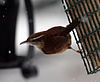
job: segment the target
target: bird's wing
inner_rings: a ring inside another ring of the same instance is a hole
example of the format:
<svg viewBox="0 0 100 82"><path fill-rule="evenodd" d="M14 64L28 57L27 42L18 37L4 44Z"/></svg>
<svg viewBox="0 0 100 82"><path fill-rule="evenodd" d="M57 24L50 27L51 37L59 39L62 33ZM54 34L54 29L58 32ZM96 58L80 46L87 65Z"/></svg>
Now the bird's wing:
<svg viewBox="0 0 100 82"><path fill-rule="evenodd" d="M44 31L36 33L35 33L29 36L28 39L34 39L35 38L36 39L41 37L45 35L42 34L46 32Z"/></svg>
<svg viewBox="0 0 100 82"><path fill-rule="evenodd" d="M49 35L60 35L60 33L64 31L66 28L61 26L57 26L52 28L51 28L46 31Z"/></svg>
<svg viewBox="0 0 100 82"><path fill-rule="evenodd" d="M52 37L49 37L45 42L43 50L46 54L51 54L56 53L60 51L65 47L66 43L66 39L65 38L67 37L61 36L56 36Z"/></svg>

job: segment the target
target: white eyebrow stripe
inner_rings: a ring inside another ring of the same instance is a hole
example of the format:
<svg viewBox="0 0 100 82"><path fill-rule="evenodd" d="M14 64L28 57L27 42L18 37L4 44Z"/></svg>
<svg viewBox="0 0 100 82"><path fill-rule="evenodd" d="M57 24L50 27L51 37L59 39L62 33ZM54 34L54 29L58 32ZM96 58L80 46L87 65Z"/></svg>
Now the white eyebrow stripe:
<svg viewBox="0 0 100 82"><path fill-rule="evenodd" d="M30 39L32 40L35 40L40 38L44 36L45 35L41 35L39 36L38 36L34 38Z"/></svg>

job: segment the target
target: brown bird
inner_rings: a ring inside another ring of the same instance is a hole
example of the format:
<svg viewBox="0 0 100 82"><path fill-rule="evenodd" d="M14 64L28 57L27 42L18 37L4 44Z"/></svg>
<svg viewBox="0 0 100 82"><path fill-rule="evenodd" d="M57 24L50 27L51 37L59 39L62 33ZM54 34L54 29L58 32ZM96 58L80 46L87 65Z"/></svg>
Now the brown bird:
<svg viewBox="0 0 100 82"><path fill-rule="evenodd" d="M69 33L76 27L80 24L80 20L77 18L74 20L72 20L72 24L71 22L68 26L64 27L60 26L53 27L49 29L46 31L39 32L31 35L32 36L29 36L27 40L19 44L29 43L30 45L38 47L44 54L57 54L63 52L68 49L72 49L77 52L80 53L80 51L78 50L73 49L71 46L71 35Z"/></svg>

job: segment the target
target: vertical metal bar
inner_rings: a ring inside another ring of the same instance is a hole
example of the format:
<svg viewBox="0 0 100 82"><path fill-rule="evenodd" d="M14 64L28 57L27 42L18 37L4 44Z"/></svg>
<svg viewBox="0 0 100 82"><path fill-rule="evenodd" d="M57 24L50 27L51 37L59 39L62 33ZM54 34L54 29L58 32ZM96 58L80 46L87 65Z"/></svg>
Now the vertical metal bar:
<svg viewBox="0 0 100 82"><path fill-rule="evenodd" d="M91 16L93 20L93 21L94 24L96 29L97 29L97 26L94 19L93 18L93 16ZM97 39L97 36L95 35L96 42L97 42L99 48L99 46L100 45ZM90 1L90 2L92 6L93 10L95 10L95 9L92 2L91 1L91 0ZM95 12L95 16L98 23L99 23L98 17L97 16ZM100 58L97 52L98 51L96 51L99 62L100 62ZM98 7L96 1L94 0L95 2L95 4L98 10ZM98 36L99 36L99 32L97 31ZM96 50L96 46L94 45L95 46L95 50ZM92 30L94 30L93 28ZM100 26L100 25L99 24L99 26ZM99 38L100 40L100 37Z"/></svg>
<svg viewBox="0 0 100 82"><path fill-rule="evenodd" d="M89 41L89 38L87 38L89 46L91 50L92 53L93 51L93 50ZM85 23L85 24L87 28L87 30L90 34L90 31L87 23ZM94 71L95 69L95 67L92 59L91 60L92 65ZM82 9L81 11L81 6L79 6L82 16L84 16ZM96 63L96 60L94 56L94 55L93 53L93 57ZM91 36L92 41L93 43L93 38ZM84 9L86 8L84 7L83 5ZM83 28L85 28L84 26ZM91 57L90 55L89 57ZM79 5L80 5L80 4L79 3ZM87 13L87 12L86 11L86 13ZM85 29L84 30L85 32ZM86 34L87 34L87 33L86 32Z"/></svg>
<svg viewBox="0 0 100 82"><path fill-rule="evenodd" d="M96 36L96 31L98 36L99 36L99 32L97 28L99 24L100 27L99 22L96 12L94 10L93 14L95 14L95 16L97 20L96 19L97 23L95 21L94 16L93 18L92 14L91 14L91 18L93 19L91 22L90 18L88 18L89 24L91 27L93 34L93 36L90 30L90 28L89 28L87 23L85 23L86 27L87 27L87 30L89 34L88 35L90 36L87 37L85 37L83 36L81 28L80 27L79 29L82 36L80 37L84 37L84 39L82 39L86 48L87 52L89 51L87 47L87 45L85 41L85 38L87 39L91 52L90 53L92 53L94 59L93 61L92 59L89 53L88 54L86 57L86 55L85 51L82 44L81 43L81 48L82 46L84 53L84 57L85 55L88 64L89 66L89 68L91 72L90 73L93 73L97 71L94 65L94 60L95 60L97 66L97 62L95 56L96 54L98 59L100 62L99 54L98 56L97 48L95 44L96 43L99 49L99 42L97 41L99 41L97 37ZM74 4L73 6L71 3L72 1L69 0L70 3L68 3L72 6L71 7L69 6L66 0L62 0L63 6L65 2L68 8L67 10L66 8L64 5L65 8L63 8L67 11L65 11L68 18L69 22L71 22L70 19L69 14L68 16L68 11L70 13L72 20L73 18L71 14L71 10L70 12L71 8L75 17L76 16L75 12L73 8L74 6L76 10L80 18L81 18L81 17L78 11L79 10L81 11L82 16L84 16L83 12L82 12L80 4L82 4L84 8L86 15L89 16L84 4L84 1L82 0L79 1L77 0L79 2L75 3L75 0L73 0ZM81 57L83 58L84 65L86 65L85 68L86 66L87 73L89 73L87 66L85 61L82 54L81 53ZM74 36L76 41L79 48L80 50L80 47L77 39L76 36L75 32L73 31ZM92 68L93 66L93 72L91 69L89 62L87 56L88 56L90 57ZM94 2L90 1L92 9L95 10L94 5L93 7L93 3ZM86 0L85 0L87 5L87 7L90 12L91 13L91 10L89 7L89 3L88 5ZM83 28L82 28L84 31L84 32L86 35L87 36L87 33L85 31L86 29L85 29L83 24L82 23ZM97 1L94 1L97 9L99 8L96 2ZM79 43L81 41L78 33ZM92 22L93 20L93 25L96 27L94 28L93 29ZM91 42L92 42L90 45L89 41L90 39L91 38ZM94 35L94 37L96 41L97 42L92 41L95 40L93 38ZM77 5L79 5L79 9L78 8L77 10ZM95 28L97 30L94 32ZM90 38L87 38L89 37L90 37ZM100 0L99 1L100 3ZM100 37L99 38L100 40ZM92 46L94 47L91 47Z"/></svg>
<svg viewBox="0 0 100 82"><path fill-rule="evenodd" d="M89 55L91 62L91 64L93 68L94 69L96 68L94 67L92 59L90 55ZM85 45L87 52L89 51L86 44L85 40L83 38L83 43L84 41ZM84 25L82 23L83 29L85 34L87 35L87 33L86 33ZM81 17L77 8L77 6L75 6L76 9L78 14L80 17L81 19ZM79 5L79 8L81 12L82 16L83 14L83 13ZM88 37L87 40L89 44L89 46L91 46L89 42L89 41ZM92 71L91 68L90 70ZM75 2L74 3L75 5ZM73 10L73 12L74 12L74 11ZM81 29L80 30L81 32Z"/></svg>
<svg viewBox="0 0 100 82"><path fill-rule="evenodd" d="M88 12L86 11L85 5L82 3L84 9L87 16L88 15ZM90 31L87 23L86 23L87 28L90 35L91 32ZM94 61L95 60L96 64L98 63L96 61L95 55L93 54ZM92 47L90 46L91 49L91 52L93 52L93 50ZM93 43L93 39L92 36L90 36L92 40L92 43ZM89 23L92 28L90 20L89 20ZM85 15L82 12L83 16ZM80 4L79 4L80 5ZM92 30L93 31L93 30ZM91 44L90 45L91 45Z"/></svg>
<svg viewBox="0 0 100 82"><path fill-rule="evenodd" d="M84 65L85 65L88 74L89 74L89 71L87 67L87 65L84 59L83 59ZM88 63L90 70L91 71L91 68L89 64L87 57L86 57L87 63ZM83 48L84 54L86 54L85 51L83 47L81 44L82 48ZM69 7L66 1L67 6ZM74 12L74 16L76 17ZM83 34L81 34L82 36ZM78 36L80 38L80 37ZM73 9L72 10L73 10ZM72 16L71 16L72 17ZM80 29L80 28L79 29ZM81 32L82 33L82 32ZM82 55L82 54L81 54Z"/></svg>
<svg viewBox="0 0 100 82"><path fill-rule="evenodd" d="M34 20L33 16L34 18L33 14L34 16L33 9L33 5L30 0L25 0L25 4L27 12L28 21L29 27L29 34L31 35L34 31L33 27L34 29L34 22L33 24ZM28 59L33 58L34 54L33 56L33 48L34 47L30 46L29 45L28 56L27 55Z"/></svg>
<svg viewBox="0 0 100 82"><path fill-rule="evenodd" d="M95 49L96 50L95 42L94 44L93 37L92 36L90 36L92 40L92 43ZM92 31L94 31L93 26L92 27L91 20L89 19L89 24L90 24ZM87 1L86 1L87 6L90 12L91 12L91 10L88 4L87 4ZM96 61L95 54L93 53L93 56L97 65L97 61ZM94 33L95 39L97 41L97 39L95 33ZM97 51L96 51L97 57L99 57ZM88 15L88 12L85 13ZM95 19L92 17L93 20ZM90 2L92 4L92 2ZM93 21L94 23L95 21ZM89 31L90 34L90 31ZM96 26L95 26L96 27ZM92 52L93 52L93 51Z"/></svg>

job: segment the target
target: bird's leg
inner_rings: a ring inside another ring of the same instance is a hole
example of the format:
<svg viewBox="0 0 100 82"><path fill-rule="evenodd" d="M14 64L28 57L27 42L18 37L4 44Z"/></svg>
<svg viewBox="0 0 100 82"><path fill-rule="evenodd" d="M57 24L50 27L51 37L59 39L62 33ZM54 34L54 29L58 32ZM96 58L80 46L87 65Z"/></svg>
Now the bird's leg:
<svg viewBox="0 0 100 82"><path fill-rule="evenodd" d="M71 49L76 52L79 53L81 53L81 50L76 50L71 47L68 48Z"/></svg>

